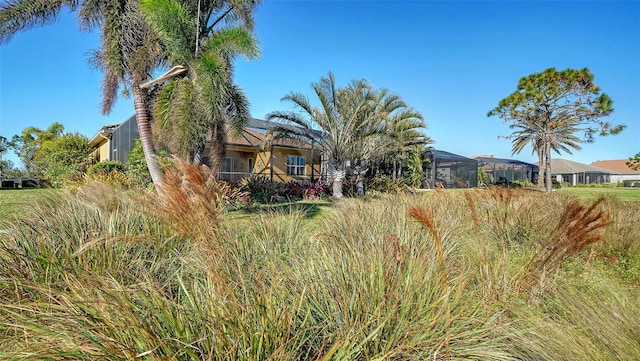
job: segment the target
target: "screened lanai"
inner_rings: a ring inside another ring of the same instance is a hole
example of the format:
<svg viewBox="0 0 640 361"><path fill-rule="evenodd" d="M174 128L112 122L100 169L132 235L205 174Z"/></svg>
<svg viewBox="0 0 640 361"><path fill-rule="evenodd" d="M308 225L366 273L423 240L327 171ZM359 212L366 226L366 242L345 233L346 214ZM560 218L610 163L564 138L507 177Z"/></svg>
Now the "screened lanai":
<svg viewBox="0 0 640 361"><path fill-rule="evenodd" d="M484 172L490 176L492 180L492 183L504 183L518 181L526 181L534 183L536 182L539 170L537 165L532 164L512 159L497 158L490 156L475 156L477 157L472 157L478 161L478 166L482 168Z"/></svg>
<svg viewBox="0 0 640 361"><path fill-rule="evenodd" d="M426 154L430 161L425 164L425 173L426 175L425 188L468 188L477 186L477 172L478 162L474 159L468 158L448 152L440 150L429 150Z"/></svg>

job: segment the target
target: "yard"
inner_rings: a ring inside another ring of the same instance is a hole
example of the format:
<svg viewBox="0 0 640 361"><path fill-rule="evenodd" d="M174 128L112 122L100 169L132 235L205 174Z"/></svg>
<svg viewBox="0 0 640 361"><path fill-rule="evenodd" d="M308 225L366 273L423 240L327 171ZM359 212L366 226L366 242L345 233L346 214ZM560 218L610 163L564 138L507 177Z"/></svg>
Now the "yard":
<svg viewBox="0 0 640 361"><path fill-rule="evenodd" d="M550 195L518 189L436 191L410 195L381 195L371 198L265 205L218 215L194 198L183 198L185 203L160 203L105 188L68 195L62 191L34 190L0 192L3 210L0 228L19 227L18 231L0 235L0 281L0 359L203 360L380 360L384 359L521 360L640 360L640 231L637 226L640 210L635 193L588 189L573 193L562 190ZM37 215L16 223L7 221L7 214L19 214L25 207ZM593 208L584 203L601 193L609 196ZM31 209L31 202L44 197L57 200ZM562 195L576 194L583 202Z"/></svg>

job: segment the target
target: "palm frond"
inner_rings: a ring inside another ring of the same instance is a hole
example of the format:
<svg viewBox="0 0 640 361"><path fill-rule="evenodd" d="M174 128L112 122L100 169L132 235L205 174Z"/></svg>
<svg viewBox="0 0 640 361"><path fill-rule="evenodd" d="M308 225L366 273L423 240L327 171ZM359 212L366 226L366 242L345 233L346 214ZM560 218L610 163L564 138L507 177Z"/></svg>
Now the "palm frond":
<svg viewBox="0 0 640 361"><path fill-rule="evenodd" d="M0 44L6 43L12 39L15 34L19 31L49 24L55 22L61 10L66 7L71 11L75 11L79 4L79 0L8 0L0 4Z"/></svg>

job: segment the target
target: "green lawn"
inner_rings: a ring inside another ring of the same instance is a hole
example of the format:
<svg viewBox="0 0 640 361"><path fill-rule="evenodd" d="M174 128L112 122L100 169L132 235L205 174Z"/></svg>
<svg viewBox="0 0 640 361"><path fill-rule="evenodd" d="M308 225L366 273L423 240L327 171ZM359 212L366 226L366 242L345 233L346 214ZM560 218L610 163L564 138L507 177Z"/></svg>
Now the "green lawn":
<svg viewBox="0 0 640 361"><path fill-rule="evenodd" d="M40 198L53 191L50 189L2 189L0 192L0 220L4 220L10 215L21 211L25 207L35 200Z"/></svg>
<svg viewBox="0 0 640 361"><path fill-rule="evenodd" d="M635 201L640 200L640 188L623 187L607 188L598 188L576 187L569 187L556 190L556 192L574 195L581 199L588 200L596 199L601 196L611 197L627 201Z"/></svg>

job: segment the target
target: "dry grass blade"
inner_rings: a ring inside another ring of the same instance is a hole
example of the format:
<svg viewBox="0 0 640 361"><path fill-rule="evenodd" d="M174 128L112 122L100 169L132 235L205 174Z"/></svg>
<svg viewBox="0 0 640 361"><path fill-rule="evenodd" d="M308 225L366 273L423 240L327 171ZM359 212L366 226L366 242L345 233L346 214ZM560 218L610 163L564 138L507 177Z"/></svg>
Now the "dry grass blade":
<svg viewBox="0 0 640 361"><path fill-rule="evenodd" d="M432 212L424 207L420 206L411 206L408 210L409 216L421 223L431 234L436 245L437 256L440 268L442 284L446 291L446 331L444 343L445 349L445 359L450 360L450 317L450 308L448 300L450 295L450 289L446 269L446 265L444 257L444 252L442 240L436 226Z"/></svg>
<svg viewBox="0 0 640 361"><path fill-rule="evenodd" d="M209 176L211 171L208 167L195 165L176 157L174 163L176 169L166 172L166 177L161 193L162 197L158 199L158 209L169 221L175 232L184 237L200 241L211 239L219 228L223 212L231 191L228 184L221 182L217 182L214 178Z"/></svg>
<svg viewBox="0 0 640 361"><path fill-rule="evenodd" d="M568 203L550 238L534 255L526 266L522 275L517 282L516 289L527 292L535 281L544 275L546 271L559 267L566 259L579 253L589 245L603 241L604 231L612 222L609 214L596 208L605 200L601 197L588 207L577 200L573 200Z"/></svg>

